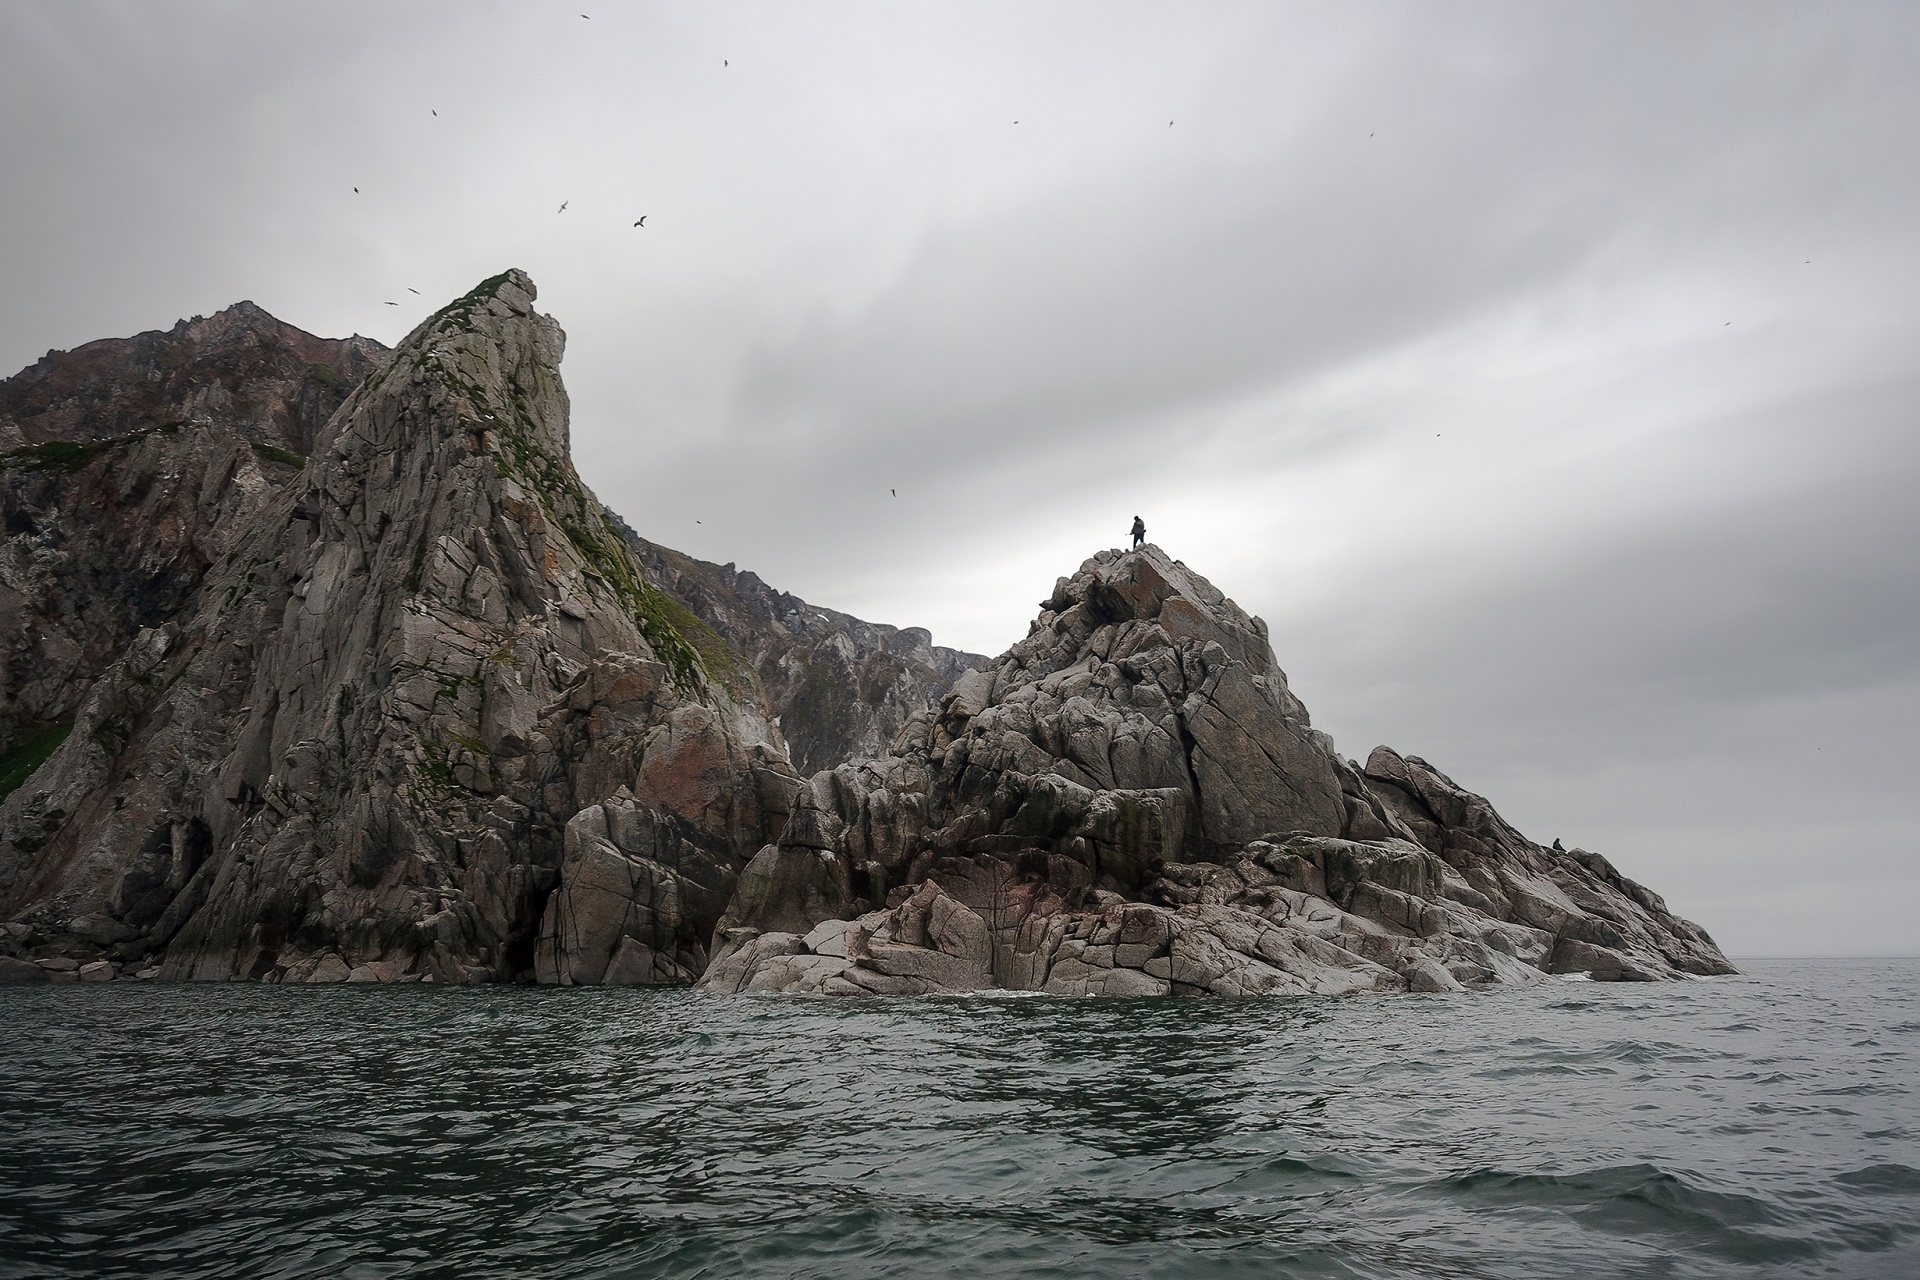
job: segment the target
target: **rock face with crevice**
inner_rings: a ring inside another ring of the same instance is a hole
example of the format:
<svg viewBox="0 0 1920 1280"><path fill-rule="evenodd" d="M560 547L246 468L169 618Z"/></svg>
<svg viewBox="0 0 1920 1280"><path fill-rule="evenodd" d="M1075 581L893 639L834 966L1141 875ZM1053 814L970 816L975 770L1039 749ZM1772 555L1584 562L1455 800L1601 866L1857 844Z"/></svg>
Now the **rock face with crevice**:
<svg viewBox="0 0 1920 1280"><path fill-rule="evenodd" d="M1420 761L1379 748L1364 768L1341 758L1289 690L1260 624L1193 572L1151 547L1099 554L1057 585L1027 637L988 669L964 674L937 710L911 721L888 756L817 773L798 795L786 832L743 873L702 986L727 991L911 994L997 988L1071 994L1229 994L1442 991L1578 971L1603 979L1650 979L1731 971L1709 938L1594 854L1549 850L1525 840L1484 802Z"/></svg>

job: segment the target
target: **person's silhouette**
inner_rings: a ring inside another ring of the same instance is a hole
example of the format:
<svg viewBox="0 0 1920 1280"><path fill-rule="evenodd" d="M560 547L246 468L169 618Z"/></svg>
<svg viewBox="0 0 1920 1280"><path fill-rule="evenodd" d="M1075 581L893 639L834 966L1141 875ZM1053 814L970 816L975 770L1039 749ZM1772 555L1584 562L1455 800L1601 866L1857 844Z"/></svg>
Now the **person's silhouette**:
<svg viewBox="0 0 1920 1280"><path fill-rule="evenodd" d="M1133 549L1137 549L1144 543L1146 534L1146 527L1143 520L1137 515L1133 520L1131 531Z"/></svg>

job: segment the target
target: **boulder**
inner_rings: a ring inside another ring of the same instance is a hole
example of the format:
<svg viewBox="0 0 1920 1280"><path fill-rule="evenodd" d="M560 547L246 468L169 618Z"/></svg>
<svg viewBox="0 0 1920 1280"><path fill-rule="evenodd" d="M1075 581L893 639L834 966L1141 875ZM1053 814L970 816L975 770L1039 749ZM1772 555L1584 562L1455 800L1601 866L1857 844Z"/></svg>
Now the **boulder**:
<svg viewBox="0 0 1920 1280"><path fill-rule="evenodd" d="M49 978L48 971L39 965L12 957L0 956L0 985L15 985L47 982Z"/></svg>

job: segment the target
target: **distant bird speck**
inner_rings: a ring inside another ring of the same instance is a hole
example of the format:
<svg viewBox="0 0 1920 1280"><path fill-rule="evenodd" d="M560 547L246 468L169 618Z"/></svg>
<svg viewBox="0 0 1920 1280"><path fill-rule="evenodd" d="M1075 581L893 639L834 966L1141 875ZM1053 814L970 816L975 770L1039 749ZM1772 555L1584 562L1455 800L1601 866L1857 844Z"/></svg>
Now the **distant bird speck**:
<svg viewBox="0 0 1920 1280"><path fill-rule="evenodd" d="M398 307L399 303L391 301L387 301L385 305Z"/></svg>
<svg viewBox="0 0 1920 1280"><path fill-rule="evenodd" d="M429 109L432 115L437 118L437 110L433 109Z"/></svg>
<svg viewBox="0 0 1920 1280"><path fill-rule="evenodd" d="M729 60L723 59L723 68L730 66Z"/></svg>
<svg viewBox="0 0 1920 1280"><path fill-rule="evenodd" d="M407 291L416 295L419 295L419 291L411 287L407 287Z"/></svg>
<svg viewBox="0 0 1920 1280"><path fill-rule="evenodd" d="M359 188L356 186L352 188L354 193L359 193Z"/></svg>
<svg viewBox="0 0 1920 1280"><path fill-rule="evenodd" d="M632 225L635 227L643 227L646 219L646 215L644 215Z"/></svg>
<svg viewBox="0 0 1920 1280"><path fill-rule="evenodd" d="M1169 128L1173 127L1174 121L1170 119L1168 126Z"/></svg>
<svg viewBox="0 0 1920 1280"><path fill-rule="evenodd" d="M897 498L897 489L890 488L890 494Z"/></svg>
<svg viewBox="0 0 1920 1280"><path fill-rule="evenodd" d="M570 202L571 201L564 201L557 211L563 213L567 208Z"/></svg>

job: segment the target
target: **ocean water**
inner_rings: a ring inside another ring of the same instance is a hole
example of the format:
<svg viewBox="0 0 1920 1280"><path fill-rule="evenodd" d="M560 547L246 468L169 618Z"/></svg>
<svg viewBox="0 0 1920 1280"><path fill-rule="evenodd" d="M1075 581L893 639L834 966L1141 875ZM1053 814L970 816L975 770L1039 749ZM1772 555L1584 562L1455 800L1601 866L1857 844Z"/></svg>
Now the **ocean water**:
<svg viewBox="0 0 1920 1280"><path fill-rule="evenodd" d="M1651 987L1557 981L1535 989L1449 996L1221 1001L965 998L854 1002L710 997L683 991L113 985L0 989L0 1277L559 1277L1165 1276L1169 1277L1920 1276L1920 961L1750 962L1741 976Z"/></svg>

